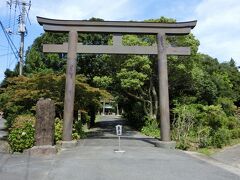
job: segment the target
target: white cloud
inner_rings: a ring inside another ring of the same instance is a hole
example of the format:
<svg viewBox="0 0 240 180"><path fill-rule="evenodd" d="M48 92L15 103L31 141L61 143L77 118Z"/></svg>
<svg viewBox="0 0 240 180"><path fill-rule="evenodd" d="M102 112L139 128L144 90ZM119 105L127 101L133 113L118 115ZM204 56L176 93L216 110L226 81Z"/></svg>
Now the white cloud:
<svg viewBox="0 0 240 180"><path fill-rule="evenodd" d="M5 2L7 1L2 1L4 0L0 1L0 7L5 7L7 3Z"/></svg>
<svg viewBox="0 0 240 180"><path fill-rule="evenodd" d="M31 16L36 22L36 16L40 16L44 17L60 19L87 19L92 17L96 17L101 18L108 20L115 20L128 19L133 16L136 11L132 8L130 0L120 0L116 1L108 0L80 0L82 1L76 0L67 1L65 0L53 0L49 1L43 0L42 1L32 0L33 5L31 9Z"/></svg>
<svg viewBox="0 0 240 180"><path fill-rule="evenodd" d="M196 27L193 32L197 37L200 41L201 45L200 46L200 52L206 53L212 56L217 58L221 61L228 61L232 57L236 61L239 66L240 64L240 5L240 0L201 0L203 1L196 6L195 14L198 20L198 23Z"/></svg>
<svg viewBox="0 0 240 180"><path fill-rule="evenodd" d="M8 10L8 6L6 2L7 1L1 0L0 1L0 14L1 16L5 16L7 14Z"/></svg>
<svg viewBox="0 0 240 180"><path fill-rule="evenodd" d="M139 11L136 6L136 0L120 0L116 1L108 0L73 0L69 1L63 0L31 0L32 4L29 16L32 22L36 24L36 16L40 16L45 17L59 19L88 19L94 17L102 18L106 20L128 20L134 17ZM7 8L6 0L0 0L0 15L7 18L9 8ZM137 4L140 6L146 2ZM26 0L27 3L30 0Z"/></svg>

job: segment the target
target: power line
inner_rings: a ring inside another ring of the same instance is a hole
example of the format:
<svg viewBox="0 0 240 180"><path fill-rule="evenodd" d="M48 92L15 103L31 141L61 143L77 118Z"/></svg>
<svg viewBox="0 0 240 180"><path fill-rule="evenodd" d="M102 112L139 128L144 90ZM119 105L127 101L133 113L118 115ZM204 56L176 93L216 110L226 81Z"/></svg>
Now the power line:
<svg viewBox="0 0 240 180"><path fill-rule="evenodd" d="M6 30L3 25L1 21L0 20L0 25L8 42L8 44L9 44L12 51L16 59L18 59L18 52L16 47L13 42L9 36L9 35L6 31Z"/></svg>
<svg viewBox="0 0 240 180"><path fill-rule="evenodd" d="M8 32L12 34L15 34L15 30L16 12L17 8L19 9L18 24L18 32L20 35L20 47L18 52L19 62L19 75L22 75L22 71L24 62L24 41L25 37L27 34L26 24L26 20L27 18L30 24L29 16L28 18L28 16L31 5L31 1L30 0L28 4L26 1L27 0L8 0L7 3L8 4L10 8L9 23L10 25L11 18L11 14L12 10L11 9L13 5L15 5L14 18L13 26L13 30L12 30L9 28ZM11 39L12 38L7 38L10 43ZM12 47L11 44L10 47ZM28 6L28 11L27 9Z"/></svg>

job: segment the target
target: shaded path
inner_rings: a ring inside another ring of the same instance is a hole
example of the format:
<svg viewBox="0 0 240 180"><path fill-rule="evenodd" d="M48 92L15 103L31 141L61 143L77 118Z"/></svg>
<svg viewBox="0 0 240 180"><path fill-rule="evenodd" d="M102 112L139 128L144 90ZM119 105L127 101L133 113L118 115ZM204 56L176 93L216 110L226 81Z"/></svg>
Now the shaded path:
<svg viewBox="0 0 240 180"><path fill-rule="evenodd" d="M0 117L0 152L9 152L9 146L6 140L7 138L7 129L6 131L5 126L4 124L6 120Z"/></svg>
<svg viewBox="0 0 240 180"><path fill-rule="evenodd" d="M5 129L4 122L5 124L5 119L4 119L0 117L0 140L4 139L7 135L7 133Z"/></svg>
<svg viewBox="0 0 240 180"><path fill-rule="evenodd" d="M156 139L144 135L139 132L134 130L127 125L125 120L120 117L116 116L100 116L99 120L96 123L95 128L90 129L90 130L87 134L88 138L84 139L85 140L80 140L80 145L85 146L116 146L118 145L118 141L117 139L115 126L118 125L122 125L123 131L123 133L121 137L121 144L123 147L126 146L133 146L150 147L154 147L154 146Z"/></svg>

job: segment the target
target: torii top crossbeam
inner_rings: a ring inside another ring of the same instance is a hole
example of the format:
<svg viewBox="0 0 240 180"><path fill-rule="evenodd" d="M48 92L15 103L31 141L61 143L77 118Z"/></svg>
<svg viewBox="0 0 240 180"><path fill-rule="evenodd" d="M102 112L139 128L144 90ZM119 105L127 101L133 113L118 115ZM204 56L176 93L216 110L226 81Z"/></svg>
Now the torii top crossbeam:
<svg viewBox="0 0 240 180"><path fill-rule="evenodd" d="M41 17L37 17L37 21L38 21L40 25L42 25L45 31L64 32L68 32L74 30L74 31L83 32L98 32L121 33L127 33L142 34L140 33L149 34L155 34L160 33L168 35L185 35L190 33L191 29L193 29L196 25L197 21L182 22L172 23L168 23L146 22L139 22L117 21L104 21L98 22L79 20L62 20L50 19Z"/></svg>

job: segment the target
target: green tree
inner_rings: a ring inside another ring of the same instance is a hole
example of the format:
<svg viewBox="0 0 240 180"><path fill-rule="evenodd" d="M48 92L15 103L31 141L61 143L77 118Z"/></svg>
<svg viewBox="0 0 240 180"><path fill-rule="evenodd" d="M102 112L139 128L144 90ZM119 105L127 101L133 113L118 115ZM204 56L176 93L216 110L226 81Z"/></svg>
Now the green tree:
<svg viewBox="0 0 240 180"><path fill-rule="evenodd" d="M65 74L48 73L44 73L40 72L42 73L33 74L27 77L22 76L10 78L7 79L7 85L2 91L0 95L0 108L4 110L6 116L8 121L8 127L10 127L13 119L18 115L21 114L31 113L35 114L35 106L37 102L40 98L50 98L55 101L56 109L56 113L58 117L63 118L63 107L65 80ZM87 111L89 105L100 106L100 100L101 96L108 96L107 92L103 90L89 86L86 82L86 78L78 75L76 78L76 84L75 107L75 111L82 109Z"/></svg>

